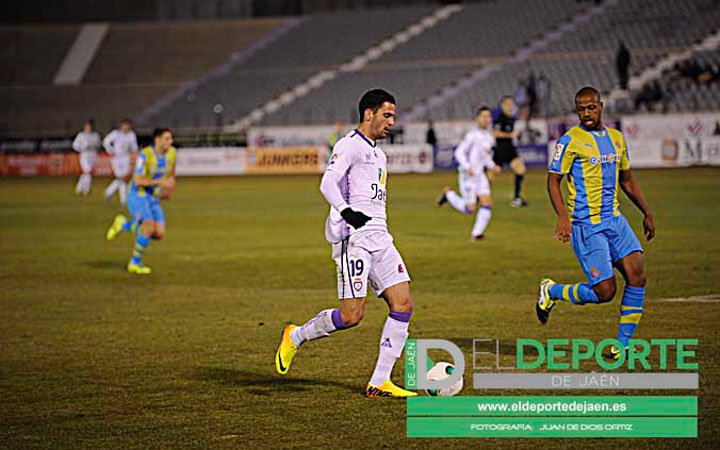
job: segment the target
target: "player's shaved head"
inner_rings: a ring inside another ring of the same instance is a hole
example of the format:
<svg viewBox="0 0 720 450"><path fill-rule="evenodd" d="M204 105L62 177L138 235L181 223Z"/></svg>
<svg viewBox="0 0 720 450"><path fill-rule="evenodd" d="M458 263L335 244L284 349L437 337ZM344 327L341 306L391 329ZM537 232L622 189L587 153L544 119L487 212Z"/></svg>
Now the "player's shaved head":
<svg viewBox="0 0 720 450"><path fill-rule="evenodd" d="M576 93L575 98L575 103L577 103L580 98L584 96L595 96L597 101L601 101L601 96L599 91L595 88L591 86L584 86Z"/></svg>

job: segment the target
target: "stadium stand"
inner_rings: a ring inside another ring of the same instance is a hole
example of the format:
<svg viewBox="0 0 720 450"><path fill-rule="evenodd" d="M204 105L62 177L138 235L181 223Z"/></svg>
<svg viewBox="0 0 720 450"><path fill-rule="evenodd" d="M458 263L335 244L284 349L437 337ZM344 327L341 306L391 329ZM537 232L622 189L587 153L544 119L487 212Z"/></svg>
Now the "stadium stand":
<svg viewBox="0 0 720 450"><path fill-rule="evenodd" d="M581 34L570 34L561 38L548 49L535 55L526 63L504 67L464 96L451 100L434 114L441 119L458 119L457 111L467 111L468 104L493 101L503 94L512 93L519 79L526 79L531 72L537 75L544 74L552 81L550 114L564 114L572 111L572 97L581 84L593 84L605 91L612 89L617 82L614 61L616 48L621 39L630 49L632 61L631 70L635 74L655 63L665 55L688 46L720 27L720 10L714 0L690 0L681 4L671 0L638 0L630 2L620 2L608 8L606 12L583 28Z"/></svg>
<svg viewBox="0 0 720 450"><path fill-rule="evenodd" d="M316 123L326 123L333 120L354 121L358 114L348 108L347 104L354 104L364 89L371 85L382 85L394 92L403 108L409 107L427 97L446 85L456 81L480 65L497 58L501 58L527 44L532 40L577 13L583 7L573 0L564 0L548 3L533 2L529 3L521 0L507 0L464 4L462 11L383 56L359 73L343 74L316 91L267 117L261 124L274 125Z"/></svg>
<svg viewBox="0 0 720 450"><path fill-rule="evenodd" d="M179 98L157 114L146 118L148 122L161 121L176 127L199 127L217 125L218 116L212 110L217 103L222 103L224 118L235 119L247 114L255 108L287 91L322 70L335 67L349 60L434 10L433 6L414 7L389 8L314 14L302 19L300 23L286 34L247 59L227 73L209 79L198 87L194 93L194 101L190 102L185 98ZM332 36L343 36L334 40Z"/></svg>
<svg viewBox="0 0 720 450"><path fill-rule="evenodd" d="M54 134L74 132L89 115L96 119L101 130L109 128L121 118L139 113L154 101L176 90L184 83L209 71L226 59L234 52L249 45L286 20L284 19L254 19L160 23L140 23L112 24L102 45L79 86L52 86L52 79L79 30L79 26L42 25L0 27L0 34L3 38L2 63L14 69L3 74L0 89L0 99L7 107L0 116L0 132L6 135L20 135L30 133Z"/></svg>
<svg viewBox="0 0 720 450"><path fill-rule="evenodd" d="M672 70L665 72L659 82L659 86L662 91L662 97L663 109L669 111L692 111L715 110L720 107L720 47L713 50L701 50L693 53L690 59L677 64Z"/></svg>

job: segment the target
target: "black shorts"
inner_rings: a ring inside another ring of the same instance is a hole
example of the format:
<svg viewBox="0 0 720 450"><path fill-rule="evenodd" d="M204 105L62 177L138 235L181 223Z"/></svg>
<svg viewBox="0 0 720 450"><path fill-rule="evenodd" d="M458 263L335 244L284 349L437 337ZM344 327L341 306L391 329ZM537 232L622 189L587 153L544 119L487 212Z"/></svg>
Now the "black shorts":
<svg viewBox="0 0 720 450"><path fill-rule="evenodd" d="M513 144L500 144L495 148L493 156L493 160L495 164L502 167L510 164L511 161L518 157L517 150Z"/></svg>

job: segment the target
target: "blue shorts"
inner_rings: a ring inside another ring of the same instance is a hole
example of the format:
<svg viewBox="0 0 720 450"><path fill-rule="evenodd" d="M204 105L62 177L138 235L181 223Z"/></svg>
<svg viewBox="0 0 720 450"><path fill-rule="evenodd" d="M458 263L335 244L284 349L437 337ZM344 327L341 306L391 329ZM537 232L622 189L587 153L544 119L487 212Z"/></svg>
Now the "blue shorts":
<svg viewBox="0 0 720 450"><path fill-rule="evenodd" d="M643 251L642 246L624 216L620 215L609 220L605 220L600 224L593 225L579 224L572 224L571 241L573 250L590 284L594 285L614 276L613 265L635 251Z"/></svg>
<svg viewBox="0 0 720 450"><path fill-rule="evenodd" d="M140 223L146 220L152 220L158 223L165 224L165 216L161 205L159 199L151 195L141 196L129 194L127 204L133 221Z"/></svg>

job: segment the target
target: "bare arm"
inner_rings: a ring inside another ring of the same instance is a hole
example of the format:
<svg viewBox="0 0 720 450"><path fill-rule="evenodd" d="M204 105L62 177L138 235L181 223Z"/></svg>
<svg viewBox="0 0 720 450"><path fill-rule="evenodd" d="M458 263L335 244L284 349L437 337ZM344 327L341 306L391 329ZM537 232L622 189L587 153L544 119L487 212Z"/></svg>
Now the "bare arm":
<svg viewBox="0 0 720 450"><path fill-rule="evenodd" d="M643 226L646 238L649 242L655 235L655 230L654 219L651 211L645 200L639 185L630 170L620 170L620 185L623 191L626 195L644 215Z"/></svg>
<svg viewBox="0 0 720 450"><path fill-rule="evenodd" d="M571 224L568 212L564 205L564 202L560 186L563 176L562 174L549 172L547 180L547 189L554 210L558 217L558 219L555 230L555 238L562 242L568 242L570 237L571 229Z"/></svg>

